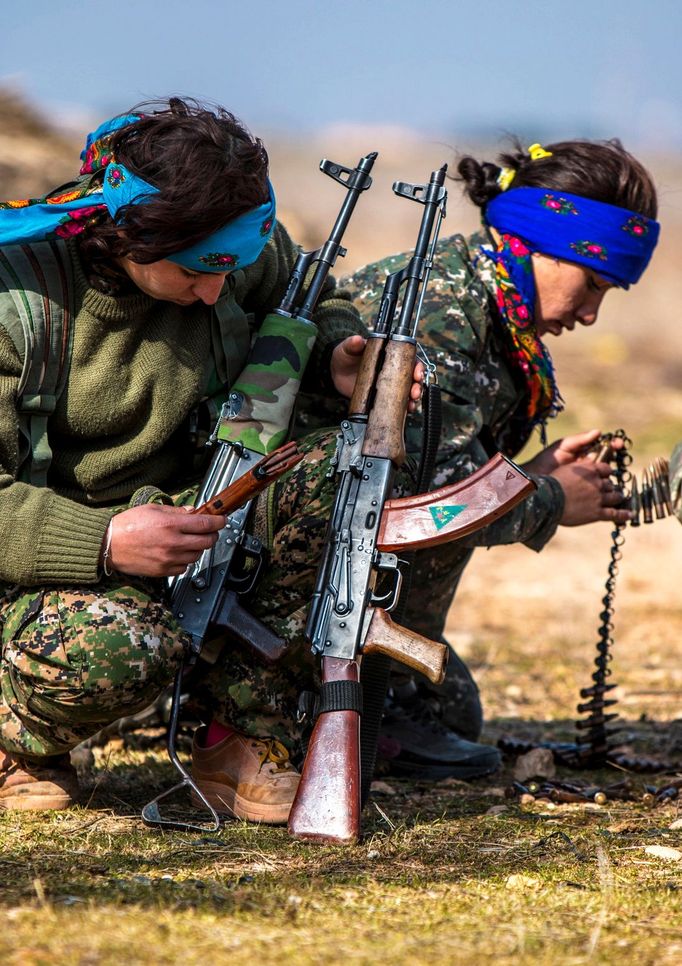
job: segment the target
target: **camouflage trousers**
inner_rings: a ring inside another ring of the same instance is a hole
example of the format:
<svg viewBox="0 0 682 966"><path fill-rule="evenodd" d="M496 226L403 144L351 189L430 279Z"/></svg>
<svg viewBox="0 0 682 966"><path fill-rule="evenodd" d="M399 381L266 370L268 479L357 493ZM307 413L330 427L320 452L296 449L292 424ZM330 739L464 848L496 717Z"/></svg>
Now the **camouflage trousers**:
<svg viewBox="0 0 682 966"><path fill-rule="evenodd" d="M93 586L15 588L0 598L0 625L2 648L0 663L0 746L9 752L33 758L61 754L116 719L142 710L171 682L188 643L163 599L162 583L118 575ZM313 660L302 634L335 488L325 476L326 464L335 448L335 434L317 434L300 443L306 458L262 495L256 516L264 519L270 559L250 610L291 644L285 657L275 666L264 668L252 653L226 641L217 661L195 686L192 704L203 720L216 719L253 735L274 735L292 743L299 691L313 682Z"/></svg>
<svg viewBox="0 0 682 966"><path fill-rule="evenodd" d="M14 754L37 757L62 754L116 719L141 711L171 683L189 643L165 603L161 583L118 575L93 586L14 589L0 599L1 658L0 663L0 747ZM260 497L255 516L261 537L269 549L269 560L249 610L289 643L285 656L274 665L264 665L249 649L226 639L209 671L192 676L190 708L203 721L214 719L253 736L275 736L295 752L301 737L297 719L299 692L317 687L316 664L303 633L336 487L325 475L337 441L335 431L308 435L299 444L306 458ZM416 587L404 623L436 640L440 635L452 594L453 577L470 555L453 544L416 554Z"/></svg>

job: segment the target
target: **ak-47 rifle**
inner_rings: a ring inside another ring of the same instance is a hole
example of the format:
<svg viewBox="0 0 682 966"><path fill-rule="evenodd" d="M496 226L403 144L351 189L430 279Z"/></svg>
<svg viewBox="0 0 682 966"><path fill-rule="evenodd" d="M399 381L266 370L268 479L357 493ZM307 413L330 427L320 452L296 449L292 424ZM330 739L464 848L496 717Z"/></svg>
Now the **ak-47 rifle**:
<svg viewBox="0 0 682 966"><path fill-rule="evenodd" d="M261 541L246 532L247 519L255 496L301 459L294 442L279 447L288 433L297 392L318 331L312 317L329 273L337 258L347 253L340 243L359 197L372 183L370 173L378 153L374 152L361 158L354 170L323 158L319 169L346 188L346 195L328 240L318 250L300 253L292 270L287 290L278 309L264 318L244 369L232 387L209 442L217 446L192 512L225 514L228 519L215 544L180 576L169 579L171 608L180 625L190 635L192 651L186 663L194 663L200 654L209 631L227 631L232 638L253 648L261 659L272 663L282 655L286 643L247 611L239 601L253 590L265 559ZM175 745L185 664L176 674L168 733L169 757L182 776L182 782L145 805L141 815L146 824L156 827L207 830L205 826L161 818L157 802L188 785L212 815L212 829L219 827L219 818L176 755Z"/></svg>
<svg viewBox="0 0 682 966"><path fill-rule="evenodd" d="M392 657L427 675L435 683L443 679L447 648L394 623L388 613L398 601L402 577L395 551L431 546L478 529L513 507L535 487L516 465L499 454L467 480L429 493L403 499L389 500L396 470L402 466L406 456L403 435L417 353L416 330L447 197L444 167L432 174L428 185L393 184L394 193L424 205L416 248L407 266L387 278L374 328L366 345L348 416L342 423L333 470L338 478L338 488L305 632L322 665L322 685L318 708L298 791L290 813L289 830L295 838L334 843L353 842L359 837L361 802L360 721L363 706L358 664L362 655L378 653ZM392 585L386 594L376 582L379 573ZM401 286L405 285L397 323L396 318Z"/></svg>

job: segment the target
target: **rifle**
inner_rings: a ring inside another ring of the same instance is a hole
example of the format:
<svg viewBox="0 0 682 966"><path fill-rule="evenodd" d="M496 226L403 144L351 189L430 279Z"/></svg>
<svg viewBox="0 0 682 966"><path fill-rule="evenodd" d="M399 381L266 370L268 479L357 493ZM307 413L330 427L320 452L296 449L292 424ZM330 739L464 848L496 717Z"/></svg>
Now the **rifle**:
<svg viewBox="0 0 682 966"><path fill-rule="evenodd" d="M346 189L346 194L328 240L316 251L298 253L284 297L277 310L266 317L257 334L244 370L234 383L208 443L217 447L191 512L217 512L228 516L217 542L180 576L168 579L171 610L192 641L187 665L198 659L210 629L226 630L232 638L253 648L261 659L270 662L279 659L286 643L244 608L238 600L252 592L265 560L261 541L246 532L246 523L254 496L301 459L294 443L277 448L286 438L300 381L318 333L312 316L328 275L337 258L347 253L340 243L360 195L372 185L370 173L378 153L373 152L361 158L354 170L323 158L319 169ZM176 755L175 747L185 663L176 674L169 723L168 750L171 761L182 776L182 781L147 804L142 811L143 822L149 826L182 829L217 830L220 820ZM161 818L157 802L188 785L213 816L210 828Z"/></svg>
<svg viewBox="0 0 682 966"><path fill-rule="evenodd" d="M322 688L299 787L290 813L288 830L296 838L328 843L355 842L359 836L361 804L360 737L362 694L359 679L360 656L379 653L404 662L437 683L443 679L447 648L394 623L388 613L398 602L402 579L396 550L430 546L475 530L513 507L535 487L531 480L512 462L500 454L467 480L420 496L389 500L396 470L405 463L404 427L417 352L416 330L446 203L445 167L432 173L428 185L393 184L394 193L424 206L416 247L407 267L387 277L373 332L368 339L347 418L342 421L331 474L338 476L338 487L305 631L314 653L321 657ZM396 323L401 286L405 287Z"/></svg>

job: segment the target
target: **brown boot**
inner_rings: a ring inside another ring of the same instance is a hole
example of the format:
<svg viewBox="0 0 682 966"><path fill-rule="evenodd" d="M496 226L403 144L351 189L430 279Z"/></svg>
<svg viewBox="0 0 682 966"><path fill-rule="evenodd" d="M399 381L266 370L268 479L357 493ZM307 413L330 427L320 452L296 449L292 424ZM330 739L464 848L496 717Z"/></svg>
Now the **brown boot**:
<svg viewBox="0 0 682 966"><path fill-rule="evenodd" d="M31 762L21 758L12 756L0 749L0 809L17 810L55 810L68 808L76 803L79 791L76 770L70 765L69 755L47 758L41 763Z"/></svg>
<svg viewBox="0 0 682 966"><path fill-rule="evenodd" d="M275 739L255 739L236 732L209 748L202 747L201 743L207 729L201 728L195 736L192 753L192 774L198 786L218 813L245 820L274 824L285 824L301 777L290 762L287 749Z"/></svg>

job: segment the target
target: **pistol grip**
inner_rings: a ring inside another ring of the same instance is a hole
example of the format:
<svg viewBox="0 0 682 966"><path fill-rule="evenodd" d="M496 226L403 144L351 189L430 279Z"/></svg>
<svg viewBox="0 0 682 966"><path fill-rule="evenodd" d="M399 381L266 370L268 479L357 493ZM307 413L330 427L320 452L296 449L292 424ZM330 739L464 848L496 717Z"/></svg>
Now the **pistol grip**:
<svg viewBox="0 0 682 966"><path fill-rule="evenodd" d="M225 629L241 643L251 647L266 663L272 663L280 659L286 651L286 642L275 634L260 621L248 612L238 601L237 594L233 591L226 591L219 610L213 623Z"/></svg>
<svg viewBox="0 0 682 966"><path fill-rule="evenodd" d="M435 642L392 621L388 613L380 608L374 608L362 650L363 654L382 653L425 675L434 684L440 684L444 679L448 653L447 646L439 642Z"/></svg>

